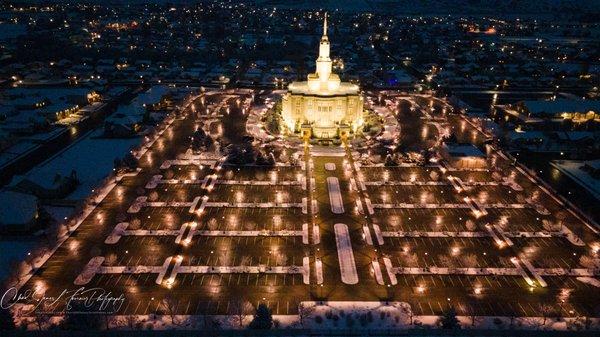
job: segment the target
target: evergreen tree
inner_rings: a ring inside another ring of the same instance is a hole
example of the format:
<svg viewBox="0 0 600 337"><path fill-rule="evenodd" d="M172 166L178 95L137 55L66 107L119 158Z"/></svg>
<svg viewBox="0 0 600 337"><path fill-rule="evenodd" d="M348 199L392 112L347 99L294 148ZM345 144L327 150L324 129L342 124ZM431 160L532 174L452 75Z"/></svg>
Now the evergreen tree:
<svg viewBox="0 0 600 337"><path fill-rule="evenodd" d="M270 309L266 305L261 303L258 307L256 311L255 315L252 321L249 326L250 329L269 329L272 327L273 323L272 315Z"/></svg>
<svg viewBox="0 0 600 337"><path fill-rule="evenodd" d="M450 308L449 310L444 313L440 321L443 329L459 329L460 325L458 320L456 316L456 312L454 308Z"/></svg>
<svg viewBox="0 0 600 337"><path fill-rule="evenodd" d="M15 327L12 315L9 311L10 310L6 309L0 307L0 331L14 330L16 328Z"/></svg>
<svg viewBox="0 0 600 337"><path fill-rule="evenodd" d="M122 164L125 166L130 170L134 170L137 169L138 165L138 160L133 154L129 153L128 152L124 158L123 157Z"/></svg>
<svg viewBox="0 0 600 337"><path fill-rule="evenodd" d="M398 164L394 159L392 155L390 154L389 153L386 157L384 166L385 165L386 167L393 166L397 166Z"/></svg>
<svg viewBox="0 0 600 337"><path fill-rule="evenodd" d="M96 308L87 307L82 301L71 301L71 308L67 312L65 318L62 323L62 328L66 330L77 330L81 331L86 330L100 330L103 326L103 318L101 314L92 313Z"/></svg>

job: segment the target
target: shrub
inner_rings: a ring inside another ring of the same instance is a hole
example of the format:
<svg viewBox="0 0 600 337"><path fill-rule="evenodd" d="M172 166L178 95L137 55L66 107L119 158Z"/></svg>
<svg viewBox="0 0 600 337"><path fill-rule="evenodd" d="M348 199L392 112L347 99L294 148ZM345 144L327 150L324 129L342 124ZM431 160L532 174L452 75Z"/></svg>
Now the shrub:
<svg viewBox="0 0 600 337"><path fill-rule="evenodd" d="M323 319L320 315L316 315L318 316L315 316L315 322L318 324L322 324L323 320Z"/></svg>
<svg viewBox="0 0 600 337"><path fill-rule="evenodd" d="M367 315L363 314L361 316L360 314L359 321L361 326L366 326L368 323Z"/></svg>
<svg viewBox="0 0 600 337"><path fill-rule="evenodd" d="M456 316L456 312L454 308L450 308L449 310L445 312L441 318L440 322L442 326L443 329L456 329L460 328L459 322Z"/></svg>
<svg viewBox="0 0 600 337"><path fill-rule="evenodd" d="M13 330L16 328L15 327L12 315L9 311L8 309L3 309L5 308L0 307L0 331L3 330Z"/></svg>
<svg viewBox="0 0 600 337"><path fill-rule="evenodd" d="M256 310L256 312L252 321L249 326L249 328L254 329L269 329L272 327L273 323L272 315L270 310L265 304L261 303Z"/></svg>

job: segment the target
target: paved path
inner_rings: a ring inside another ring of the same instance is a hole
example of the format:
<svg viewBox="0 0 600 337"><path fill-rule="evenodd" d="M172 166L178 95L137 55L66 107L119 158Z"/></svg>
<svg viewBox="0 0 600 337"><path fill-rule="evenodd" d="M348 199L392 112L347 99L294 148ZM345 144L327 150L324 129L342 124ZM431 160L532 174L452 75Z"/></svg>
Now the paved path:
<svg viewBox="0 0 600 337"><path fill-rule="evenodd" d="M340 189L338 178L334 177L328 177L327 182L331 207L332 212L335 214L341 214L345 212L344 208L343 201Z"/></svg>
<svg viewBox="0 0 600 337"><path fill-rule="evenodd" d="M339 262L342 282L346 284L357 284L359 281L349 233L347 224L337 223L334 227Z"/></svg>

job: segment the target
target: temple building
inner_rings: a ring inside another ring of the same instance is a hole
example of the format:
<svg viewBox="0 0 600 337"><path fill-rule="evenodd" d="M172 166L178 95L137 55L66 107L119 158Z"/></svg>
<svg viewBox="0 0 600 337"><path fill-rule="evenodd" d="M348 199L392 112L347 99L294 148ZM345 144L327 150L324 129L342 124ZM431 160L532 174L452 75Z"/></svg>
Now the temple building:
<svg viewBox="0 0 600 337"><path fill-rule="evenodd" d="M351 131L355 131L363 122L363 99L361 95L359 86L348 82L341 82L339 76L332 72L332 61L330 57L330 44L327 34L327 15L324 17L323 35L320 40L319 55L316 61L316 72L308 75L307 81L293 82L288 86L288 93L283 97L282 106L282 115L290 130L301 131L303 136L313 136L319 138L333 138L337 136L343 137L349 135Z"/></svg>

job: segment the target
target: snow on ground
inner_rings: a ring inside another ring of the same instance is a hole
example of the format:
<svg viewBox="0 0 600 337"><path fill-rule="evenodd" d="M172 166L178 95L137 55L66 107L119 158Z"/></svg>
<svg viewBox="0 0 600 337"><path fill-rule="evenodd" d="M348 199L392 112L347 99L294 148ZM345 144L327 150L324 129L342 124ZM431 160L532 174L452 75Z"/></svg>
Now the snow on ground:
<svg viewBox="0 0 600 337"><path fill-rule="evenodd" d="M52 218L59 222L61 222L70 216L73 212L75 208L75 207L50 206L45 205L43 207L45 211L49 213Z"/></svg>
<svg viewBox="0 0 600 337"><path fill-rule="evenodd" d="M552 161L551 165L556 168L561 172L565 174L587 190L599 200L600 200L600 180L594 178L589 172L582 170L583 165L586 163L582 161L564 160L558 161Z"/></svg>
<svg viewBox="0 0 600 337"><path fill-rule="evenodd" d="M335 214L340 214L344 213L344 209L343 202L338 179L335 177L328 177L327 180L328 187L331 207L332 212Z"/></svg>
<svg viewBox="0 0 600 337"><path fill-rule="evenodd" d="M0 40L4 40L16 38L21 35L25 34L27 31L27 25L23 24L16 24L2 23L4 24L0 24Z"/></svg>
<svg viewBox="0 0 600 337"><path fill-rule="evenodd" d="M338 223L334 225L335 235L339 261L342 282L346 284L357 284L359 280L358 278L357 271L348 229L348 226L342 223Z"/></svg>
<svg viewBox="0 0 600 337"><path fill-rule="evenodd" d="M5 279L9 275L11 271L10 265L12 261L23 261L26 257L28 252L35 248L39 244L34 240L28 240L8 239L4 240L0 240L0 251L2 252L0 255L0 281Z"/></svg>
<svg viewBox="0 0 600 337"><path fill-rule="evenodd" d="M600 287L600 280L597 279L592 277L577 277L577 281L578 280L581 282L592 285L596 287Z"/></svg>
<svg viewBox="0 0 600 337"><path fill-rule="evenodd" d="M146 105L154 104L160 101L163 96L167 94L170 90L169 86L157 85L158 86L153 86L144 92L140 94L130 102L128 104L120 105L112 115L106 118L106 122L117 124L123 123L121 124L127 125L133 122L141 122L146 111Z"/></svg>
<svg viewBox="0 0 600 337"><path fill-rule="evenodd" d="M58 173L64 176L69 176L72 170L76 171L80 184L67 198L74 200L85 199L91 192L91 190L98 186L102 180L112 172L115 157L121 158L133 147L140 144L140 138L115 139L111 138L101 138L104 129L100 128L91 132L81 139L33 169L27 173L25 177L43 186L50 184Z"/></svg>
<svg viewBox="0 0 600 337"><path fill-rule="evenodd" d="M369 335L375 331L399 331L414 329L439 329L440 316L412 316L410 305L404 302L379 302L327 301L323 302L305 301L299 307L300 315L273 315L273 329L310 329L312 335L319 331L326 333L336 330L343 331L351 330L355 332L362 331ZM219 329L226 330L238 330L247 329L253 318L252 314L243 315L240 325L240 317L231 315L151 315L110 316L110 330L129 330L133 329L164 330ZM457 316L461 329L466 330L473 329L504 330L508 329L537 331L544 330L585 330L586 321L582 318L560 318L483 316L470 317L464 316ZM592 330L598 331L600 319L591 317L588 322ZM38 330L37 324L30 318L26 323L29 330ZM60 323L61 317L52 317L52 323ZM435 331L432 335L438 335Z"/></svg>
<svg viewBox="0 0 600 337"><path fill-rule="evenodd" d="M297 316L293 322L286 322L292 327L301 327L315 329L334 329L338 328L369 329L384 329L395 328L407 325L410 321L410 307L407 303L399 302L374 302L328 301L330 302L302 302L300 309L304 314L301 323Z"/></svg>

